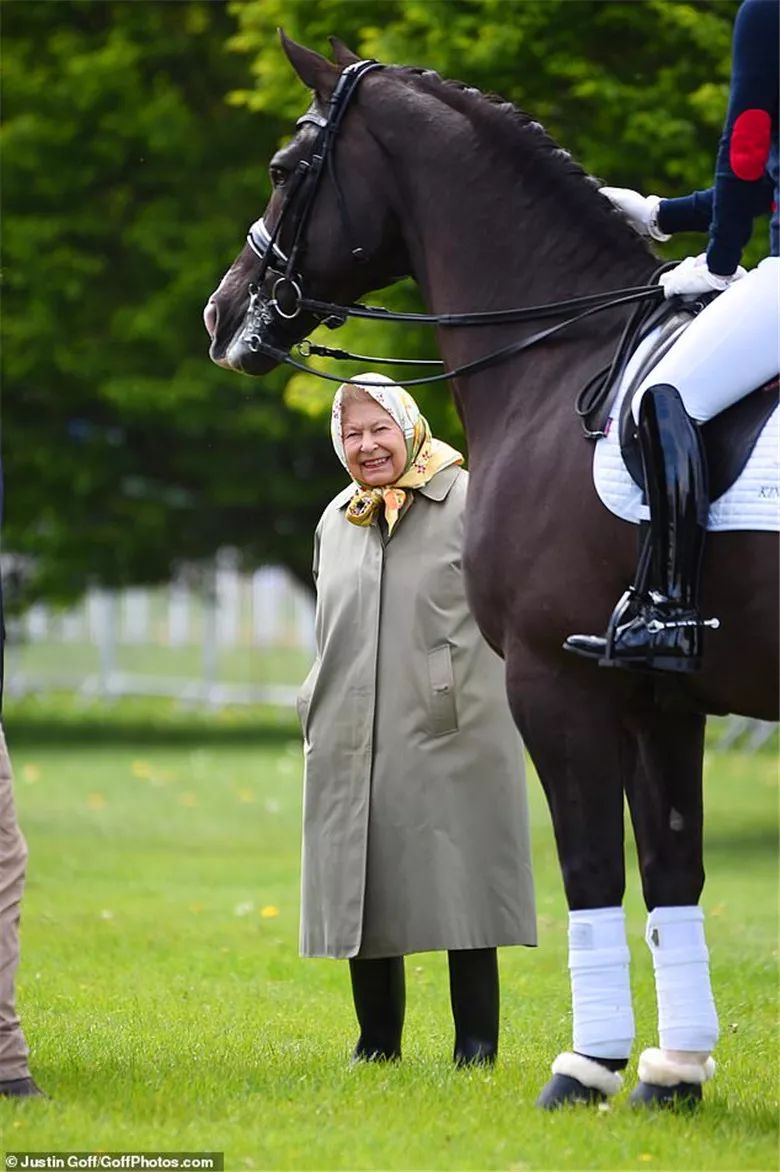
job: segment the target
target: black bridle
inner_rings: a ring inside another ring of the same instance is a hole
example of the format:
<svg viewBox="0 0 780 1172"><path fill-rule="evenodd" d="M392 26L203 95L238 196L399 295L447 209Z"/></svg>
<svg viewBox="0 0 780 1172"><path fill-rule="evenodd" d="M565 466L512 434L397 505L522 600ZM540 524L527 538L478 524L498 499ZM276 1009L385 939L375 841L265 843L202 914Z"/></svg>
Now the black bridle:
<svg viewBox="0 0 780 1172"><path fill-rule="evenodd" d="M296 125L314 124L318 131L310 160L300 159L291 177L283 206L273 231L269 232L262 217L250 226L246 242L261 260L261 267L256 286L261 286L269 269L282 273L272 287L271 308L286 321L295 319L303 307L299 260L305 249L305 235L325 166L334 186L341 218L348 240L355 241L347 206L336 175L334 163L334 149L337 133L355 90L366 74L385 67L375 60L362 60L344 68L329 100L327 117L312 108L298 119ZM296 199L300 196L293 226L293 241L289 254L285 254L277 242L288 215L296 209ZM282 291L292 295L293 309L288 313L278 302ZM358 244L351 248L352 257L359 262L365 260L364 251ZM274 269L273 260L279 262L279 269Z"/></svg>
<svg viewBox="0 0 780 1172"><path fill-rule="evenodd" d="M340 383L356 381L318 371L291 357L290 353L262 340L260 330L269 323L269 310L287 324L305 311L333 329L352 318L451 327L466 327L528 322L564 317L553 325L449 371L404 381L409 386L438 382L475 372L510 358L601 311L637 305L623 333L615 358L579 394L577 411L584 419L591 416L639 337L655 324L657 304L665 297L658 283L581 297L532 307L455 314L401 313L359 303L343 305L305 297L298 263L305 249L305 234L325 167L335 189L341 220L355 261L365 262L365 252L355 241L348 209L334 168L335 139L347 109L360 81L369 73L385 67L374 60L361 60L344 68L329 101L326 117L312 109L298 119L297 125L313 124L319 130L310 160L300 160L288 182L284 204L272 232L261 217L249 229L246 241L261 261L259 277L249 287L250 298L243 331L249 348L319 378ZM302 357L313 355L391 365L444 365L439 361L365 356L315 344L305 339L297 344ZM282 227L292 214L293 242L288 254L278 244ZM262 285L269 271L278 274L272 286L270 302L262 302ZM279 297L283 295L290 308L280 305ZM666 266L653 273L654 282Z"/></svg>

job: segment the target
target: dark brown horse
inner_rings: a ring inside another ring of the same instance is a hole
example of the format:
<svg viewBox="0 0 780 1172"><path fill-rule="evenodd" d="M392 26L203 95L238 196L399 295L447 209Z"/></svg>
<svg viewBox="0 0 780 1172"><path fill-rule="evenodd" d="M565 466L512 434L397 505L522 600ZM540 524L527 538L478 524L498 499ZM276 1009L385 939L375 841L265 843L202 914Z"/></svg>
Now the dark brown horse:
<svg viewBox="0 0 780 1172"><path fill-rule="evenodd" d="M610 514L595 495L591 470L592 452L573 416L574 395L612 356L627 313L624 307L598 314L503 363L453 379L453 390L466 429L471 477L463 561L473 610L487 641L505 658L509 703L541 779L549 803L569 908L574 1034L573 1052L558 1056L540 1102L595 1101L617 1090L634 1035L621 904L624 895L623 796L627 794L638 850L658 994L660 1047L641 1056L636 1100L695 1101L714 1066L708 1056L718 1034L698 902L702 889L702 766L705 714L733 712L774 720L777 706L778 586L774 534L746 532L719 533L709 537L704 570L704 611L721 617L721 630L709 635L703 671L670 682L650 675L600 669L561 651L570 632L603 629L616 599L632 578L637 554L637 529ZM431 313L460 313L532 306L645 285L658 262L577 164L527 115L427 72L394 66L368 70L338 107L328 104L342 73L355 72L357 58L335 41L336 63L284 39L285 52L315 99L294 137L270 162L274 192L261 220L205 308L213 361L231 369L261 376L318 323L313 312L299 310L298 295L346 304L404 274L414 276ZM439 328L439 344L446 367L460 367L539 328L497 323L474 328Z"/></svg>

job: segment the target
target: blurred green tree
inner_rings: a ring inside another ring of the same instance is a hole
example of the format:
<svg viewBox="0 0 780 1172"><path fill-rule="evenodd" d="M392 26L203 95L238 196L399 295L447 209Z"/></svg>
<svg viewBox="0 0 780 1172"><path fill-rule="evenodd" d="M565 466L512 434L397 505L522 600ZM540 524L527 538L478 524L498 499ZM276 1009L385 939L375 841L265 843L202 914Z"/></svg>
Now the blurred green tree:
<svg viewBox="0 0 780 1172"><path fill-rule="evenodd" d="M236 26L224 4L187 0L182 3L24 0L3 6L4 174L3 455L6 487L4 549L32 557L28 596L71 599L92 579L108 584L161 581L178 561L208 558L220 545L235 545L248 563L282 562L309 581L312 531L322 505L341 481L322 423L284 405L283 376L252 382L211 365L201 315L205 300L242 244L243 227L258 215L267 197L265 163L285 125L269 112L260 116L226 104L225 94L250 78L243 60L223 47Z"/></svg>
<svg viewBox="0 0 780 1172"><path fill-rule="evenodd" d="M344 481L329 445L325 418L333 387L281 370L262 380L245 379L210 365L200 315L205 299L241 245L244 227L267 201L266 162L308 100L279 47L276 28L323 52L332 33L363 55L429 67L504 96L533 113L590 171L611 182L671 196L708 184L728 92L730 36L738 0L316 0L182 0L174 5L153 0L5 0L3 41L5 310L3 318L4 457L7 486L5 548L34 556L33 593L67 599L80 591L90 576L107 584L161 580L177 561L205 558L221 545L236 545L248 564L279 561L307 580L313 526L323 504ZM434 356L429 332L352 322L339 335L339 344L364 353ZM455 411L443 387L418 396L436 431L452 442L463 443ZM406 281L375 298L387 305L417 307L416 290ZM677 239L664 250L671 258L702 247L700 238ZM747 261L765 252L766 228L759 224Z"/></svg>

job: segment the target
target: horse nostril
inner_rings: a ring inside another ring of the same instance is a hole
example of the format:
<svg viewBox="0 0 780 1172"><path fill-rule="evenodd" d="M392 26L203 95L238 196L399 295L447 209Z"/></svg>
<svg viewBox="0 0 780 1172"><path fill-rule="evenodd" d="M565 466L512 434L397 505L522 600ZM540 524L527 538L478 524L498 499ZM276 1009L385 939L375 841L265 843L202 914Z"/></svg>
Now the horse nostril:
<svg viewBox="0 0 780 1172"><path fill-rule="evenodd" d="M205 327L210 337L213 338L216 332L218 320L218 311L216 305L211 299L203 310L203 319Z"/></svg>

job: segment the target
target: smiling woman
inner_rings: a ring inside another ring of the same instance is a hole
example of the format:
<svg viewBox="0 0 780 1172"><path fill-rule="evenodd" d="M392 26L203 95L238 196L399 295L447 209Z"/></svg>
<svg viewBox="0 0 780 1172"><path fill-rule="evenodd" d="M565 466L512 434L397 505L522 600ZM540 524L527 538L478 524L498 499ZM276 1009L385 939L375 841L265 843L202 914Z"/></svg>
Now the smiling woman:
<svg viewBox="0 0 780 1172"><path fill-rule="evenodd" d="M306 752L301 944L303 955L348 958L359 1031L356 1059L400 1058L405 1003L404 954L422 951L447 950L457 1065L495 1060L500 1019L497 946L536 943L521 747L504 694L502 665L479 633L466 601L460 562L467 477L459 452L434 438L410 394L379 375L367 374L338 389L332 411L332 437L336 453L354 481L324 511L315 540L317 658L298 699Z"/></svg>
<svg viewBox="0 0 780 1172"><path fill-rule="evenodd" d="M401 476L405 470L407 452L403 432L387 411L362 388L348 386L341 392L342 438L348 471L356 482L374 486L388 485Z"/></svg>

